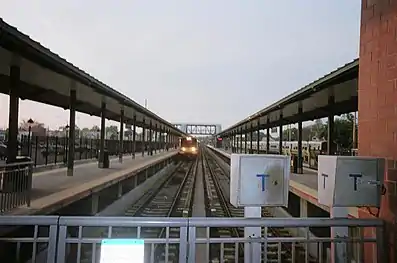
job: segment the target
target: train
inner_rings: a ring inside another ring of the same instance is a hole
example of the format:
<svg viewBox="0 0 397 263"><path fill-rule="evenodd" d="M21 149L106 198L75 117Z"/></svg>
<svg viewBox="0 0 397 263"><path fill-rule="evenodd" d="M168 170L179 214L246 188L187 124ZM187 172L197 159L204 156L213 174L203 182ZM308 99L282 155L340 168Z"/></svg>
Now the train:
<svg viewBox="0 0 397 263"><path fill-rule="evenodd" d="M317 155L324 155L328 153L328 146L327 141L302 141L302 152L303 162L309 165L310 167L315 168L317 167ZM298 155L298 141L282 141L282 155ZM268 154L279 154L279 141L270 141L269 150ZM266 153L267 147L267 141L259 141L259 147L260 153ZM245 141L240 142L235 142L235 148L242 148L243 153L245 149ZM253 153L257 153L257 142L253 140L252 145ZM247 152L249 152L251 148L251 145L249 141L247 141ZM333 148L335 150L334 154L339 154L337 147L334 143ZM230 142L229 146L226 142L225 146L230 148L232 145Z"/></svg>
<svg viewBox="0 0 397 263"><path fill-rule="evenodd" d="M199 150L199 144L198 139L190 136L186 136L188 137L184 137L180 138L179 145L179 149L178 156L183 160L191 160L196 158L198 154Z"/></svg>
<svg viewBox="0 0 397 263"><path fill-rule="evenodd" d="M302 150L305 151L311 150L320 154L326 154L328 149L327 141L302 141ZM282 141L282 152L285 154L290 154L298 151L298 141ZM279 141L270 141L269 149L269 153L279 154ZM259 141L259 150L262 152L266 152L267 148L267 141ZM233 145L238 147L239 149L242 145L242 149L245 149L245 141L241 142L238 142ZM253 150L257 150L257 142L253 140L252 145ZM247 149L252 148L250 143L248 140L247 145Z"/></svg>

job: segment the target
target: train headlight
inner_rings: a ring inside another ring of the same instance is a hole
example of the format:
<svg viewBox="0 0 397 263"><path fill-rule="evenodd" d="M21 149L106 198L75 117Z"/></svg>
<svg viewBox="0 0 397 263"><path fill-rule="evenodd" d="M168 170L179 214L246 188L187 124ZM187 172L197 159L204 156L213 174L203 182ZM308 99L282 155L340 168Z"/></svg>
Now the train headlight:
<svg viewBox="0 0 397 263"><path fill-rule="evenodd" d="M196 147L192 147L191 150L194 152L197 150Z"/></svg>
<svg viewBox="0 0 397 263"><path fill-rule="evenodd" d="M186 151L186 148L184 147L181 148L182 151Z"/></svg>

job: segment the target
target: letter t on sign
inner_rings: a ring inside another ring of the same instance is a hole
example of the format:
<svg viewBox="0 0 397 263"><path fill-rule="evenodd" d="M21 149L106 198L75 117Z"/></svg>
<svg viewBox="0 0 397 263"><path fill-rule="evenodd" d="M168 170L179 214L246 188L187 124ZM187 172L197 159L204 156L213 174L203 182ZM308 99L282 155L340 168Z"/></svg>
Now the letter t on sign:
<svg viewBox="0 0 397 263"><path fill-rule="evenodd" d="M257 174L256 177L263 179L261 180L262 186L262 191L265 191L265 178L270 176L267 174Z"/></svg>
<svg viewBox="0 0 397 263"><path fill-rule="evenodd" d="M362 176L362 174L349 174L349 177L353 177L354 179L354 191L357 191L357 178L361 178Z"/></svg>
<svg viewBox="0 0 397 263"><path fill-rule="evenodd" d="M323 179L323 187L325 190L325 186L326 178L329 176L326 174L322 173Z"/></svg>

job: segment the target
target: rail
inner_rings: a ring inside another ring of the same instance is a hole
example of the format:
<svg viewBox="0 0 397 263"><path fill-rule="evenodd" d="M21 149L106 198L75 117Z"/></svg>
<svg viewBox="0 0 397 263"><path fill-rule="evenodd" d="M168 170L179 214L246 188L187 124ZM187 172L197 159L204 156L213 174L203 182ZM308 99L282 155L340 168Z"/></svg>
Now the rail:
<svg viewBox="0 0 397 263"><path fill-rule="evenodd" d="M138 218L132 217L84 217L30 216L1 216L0 221L0 229L7 227L30 227L31 231L26 231L24 236L6 236L0 237L0 258L6 262L21 262L25 258L31 258L32 263L44 262L51 263L64 263L68 260L79 262L83 254L90 250L92 255L90 262L96 262L100 249L101 241L106 238L119 238L121 234L125 238L138 238L143 240L146 246L144 250L150 250L157 244L164 244L167 249L170 244L179 244L178 258L173 260L182 263L195 263L196 244L204 244L208 247L212 244L225 244L250 245L255 243L283 245L300 243L307 244L317 244L320 250L323 243L334 243L357 244L362 247L367 246L376 252L377 258L369 261L376 263L387 262L387 251L384 241L384 225L381 219L305 218L265 218L259 219L231 218L175 218L153 217ZM220 237L214 237L196 238L196 229L201 228L206 228L208 234L212 228L264 227L269 228L278 228L282 227L289 228L330 227L357 227L370 230L375 229L373 237L347 238L285 237L270 237L266 235L257 238L233 237L224 238ZM167 228L165 237L148 237L142 234L144 229L150 229ZM39 246L47 246L46 254L39 256L35 254ZM178 232L178 237L169 236L171 228ZM6 252L14 257L3 257ZM360 259L355 262L363 262L363 254ZM88 229L96 229L96 231L85 231ZM146 262L155 262L153 258ZM131 235L132 231L137 235ZM235 262L239 262L236 257ZM137 255L131 255L132 258Z"/></svg>
<svg viewBox="0 0 397 263"><path fill-rule="evenodd" d="M159 182L159 183L156 187L145 192L137 201L130 205L130 208L126 211L128 216L144 216L143 213L144 213L144 209L148 207L152 202L160 193L160 192L166 188L174 177L175 175L181 167L183 163L178 163L175 167L164 180ZM167 203L167 207L172 205L171 203ZM173 202L172 200L169 202ZM174 193L169 193L172 194Z"/></svg>
<svg viewBox="0 0 397 263"><path fill-rule="evenodd" d="M226 180L229 185L230 179L226 172L224 174L222 169L221 173L216 173L212 166L216 163L210 162L210 158L203 154L203 171L206 171L207 177L207 185L210 186L207 190L207 198L211 197L208 194L212 192L211 187L215 190L216 196L214 200L218 201L220 208L218 210L216 204L211 204L215 209L210 211L209 216L222 217L229 217L227 218L242 216L244 215L244 210L240 208L234 208L230 203L228 199L228 193L222 189L221 177ZM242 245L228 244L230 245L224 245L220 248L220 252L219 258L229 259L233 259L237 258L241 255L243 255L244 249ZM217 229L215 236L244 237L244 232L237 228L232 228L230 229ZM215 247L213 254L217 253ZM223 252L226 248L228 251ZM238 246L238 250L234 249ZM216 259L218 255L214 255Z"/></svg>
<svg viewBox="0 0 397 263"><path fill-rule="evenodd" d="M184 210L191 210L192 197L191 193L194 188L194 180L196 171L197 161L195 162L179 162L170 173L159 181L156 187L147 191L135 202L130 205L126 210L124 215L134 217L181 217ZM153 258L156 262L164 260L168 263L169 254L178 254L179 244L175 243L164 248L162 244L156 244L152 246L151 250L146 253L149 259ZM148 235L153 238L162 238L165 236L169 238L176 238L174 229L159 228L157 229L142 229L138 235ZM90 258L91 254L85 254L83 260ZM136 236L137 232L129 233Z"/></svg>
<svg viewBox="0 0 397 263"><path fill-rule="evenodd" d="M286 243L282 244L266 244L263 248L264 253L268 258L268 260L274 260L271 262L277 262L282 260L288 262L295 262L294 260L298 260L297 262L315 262L313 258L307 253L308 250L307 245L304 249L301 245L295 244L289 244ZM220 163L226 159L230 162L230 159L228 159L224 156L209 148L208 151L213 157L214 164L220 169L223 174L224 178L231 179L227 176L230 172L230 167L226 167ZM262 236L270 235L282 238L288 237L288 238L293 236L290 233L286 228L282 228L262 227ZM231 216L238 217L241 213L245 214L243 210L232 207L227 200L226 205L229 209L233 211ZM262 208L262 217L268 218L272 217L271 213L265 208ZM219 175L214 180L219 180Z"/></svg>
<svg viewBox="0 0 397 263"><path fill-rule="evenodd" d="M7 212L17 207L24 205L30 206L32 185L33 162L27 162L19 162L0 165L0 214Z"/></svg>

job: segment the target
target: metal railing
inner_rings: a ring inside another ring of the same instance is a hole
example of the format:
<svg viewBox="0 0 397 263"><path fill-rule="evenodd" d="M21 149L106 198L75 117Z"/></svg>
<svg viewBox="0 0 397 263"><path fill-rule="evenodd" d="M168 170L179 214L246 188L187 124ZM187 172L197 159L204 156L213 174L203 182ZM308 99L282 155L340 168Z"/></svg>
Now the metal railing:
<svg viewBox="0 0 397 263"><path fill-rule="evenodd" d="M256 244L262 243L263 251L262 255L266 262L267 251L271 250L277 253L280 262L286 246L291 247L292 258L302 262L309 262L309 251L313 251L313 246L317 246L317 262L327 262L325 258L324 244L345 243L348 247L347 261L364 262L364 246L369 246L377 254L369 261L381 263L387 262L387 247L384 242L383 221L379 219L354 219L304 218L273 218L255 219L233 218L145 218L123 217L82 217L28 216L15 217L4 216L0 218L0 230L2 234L0 240L0 258L6 262L37 262L57 263L78 262L99 262L101 240L105 238L136 238L144 240L145 246L145 262L154 262L154 249L157 244L162 244L164 251L164 262L194 263L197 253L205 253L208 263L214 256L211 251L220 251L217 257L221 259L228 244L244 244L252 247ZM370 229L371 233L376 233L373 237L357 236L345 238L323 238L309 236L301 237L274 237L265 235L268 228L293 228L306 229L309 234L308 227L344 227L366 229ZM265 233L260 237L210 238L210 229L218 227L226 228L245 227L262 227ZM301 255L294 255L296 246L305 246L304 260L300 261ZM167 253L171 244L177 244L179 249L178 258L172 253ZM202 238L196 238L196 232L198 228L206 228L207 237ZM165 229L165 235L160 237L153 235L155 229ZM237 250L235 256L235 262L242 262Z"/></svg>
<svg viewBox="0 0 397 263"><path fill-rule="evenodd" d="M29 208L30 204L32 184L33 162L20 162L18 163L13 163L0 165L0 214L11 210L15 208L26 204Z"/></svg>
<svg viewBox="0 0 397 263"><path fill-rule="evenodd" d="M56 262L57 243L57 237L59 229L59 217L55 216L0 216L0 256L1 262L22 262L43 263L41 262L54 263Z"/></svg>
<svg viewBox="0 0 397 263"><path fill-rule="evenodd" d="M44 166L52 164L58 164L67 163L69 147L69 137L47 136L29 136L21 135L18 145L18 154L22 156L28 156L32 159L34 166ZM79 137L75 139L75 153L74 160L82 160L98 158L100 143L99 139ZM167 146L165 141L150 142L148 141L144 142L136 140L134 144L131 138L123 142L123 154L130 154L134 152L141 152L149 149L151 144L152 149L163 149ZM118 139L105 139L105 147L111 156L115 156L119 154L119 143ZM6 158L6 148L0 150L0 161Z"/></svg>

